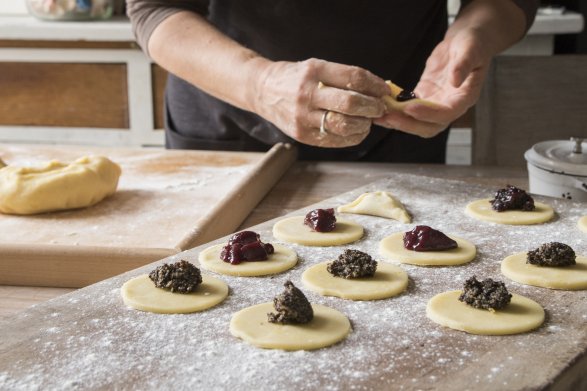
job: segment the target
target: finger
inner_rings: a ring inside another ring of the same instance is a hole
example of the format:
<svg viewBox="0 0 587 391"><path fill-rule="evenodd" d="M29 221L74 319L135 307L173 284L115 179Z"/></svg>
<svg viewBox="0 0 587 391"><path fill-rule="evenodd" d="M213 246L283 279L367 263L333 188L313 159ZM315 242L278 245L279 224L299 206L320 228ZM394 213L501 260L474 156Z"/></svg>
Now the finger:
<svg viewBox="0 0 587 391"><path fill-rule="evenodd" d="M384 80L376 76L370 72L359 67L340 64L337 63L325 62L319 73L319 78L324 84L341 89L356 91L360 93L374 97L381 97L389 94L389 89Z"/></svg>
<svg viewBox="0 0 587 391"><path fill-rule="evenodd" d="M362 117L375 118L381 117L385 111L385 105L381 99L362 94L354 91L344 90L337 88L325 86L312 93L312 105L317 108L321 108L353 116L358 116Z"/></svg>
<svg viewBox="0 0 587 391"><path fill-rule="evenodd" d="M364 117L350 116L332 111L328 111L325 120L325 128L329 134L333 134L338 136L345 137L369 133L372 121ZM322 117L325 111L321 110L315 110L309 114L309 122L312 127L320 128Z"/></svg>
<svg viewBox="0 0 587 391"><path fill-rule="evenodd" d="M430 138L435 136L447 127L447 125L420 121L400 112L394 112L386 115L385 116L373 121L375 124L389 128L395 129L407 133L416 135L425 138Z"/></svg>
<svg viewBox="0 0 587 391"><path fill-rule="evenodd" d="M441 125L450 123L466 112L467 107L464 106L455 108L446 106L436 105L430 105L423 103L416 102L412 103L410 102L404 106L403 110L406 115L416 120L436 124L441 124Z"/></svg>
<svg viewBox="0 0 587 391"><path fill-rule="evenodd" d="M330 132L322 133L319 128L308 128L297 140L305 144L322 147L335 148L341 148L348 147L360 144L368 134L368 132L359 134L355 134L347 136L341 136Z"/></svg>

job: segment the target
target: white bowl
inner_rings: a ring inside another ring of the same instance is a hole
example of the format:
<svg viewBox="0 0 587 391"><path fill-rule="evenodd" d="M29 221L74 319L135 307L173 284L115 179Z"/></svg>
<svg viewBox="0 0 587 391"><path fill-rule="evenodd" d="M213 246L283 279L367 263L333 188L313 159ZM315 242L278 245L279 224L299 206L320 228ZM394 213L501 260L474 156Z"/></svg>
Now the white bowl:
<svg viewBox="0 0 587 391"><path fill-rule="evenodd" d="M525 153L529 176L529 192L536 194L587 202L587 143L580 140L569 141L565 140L544 141L535 145Z"/></svg>

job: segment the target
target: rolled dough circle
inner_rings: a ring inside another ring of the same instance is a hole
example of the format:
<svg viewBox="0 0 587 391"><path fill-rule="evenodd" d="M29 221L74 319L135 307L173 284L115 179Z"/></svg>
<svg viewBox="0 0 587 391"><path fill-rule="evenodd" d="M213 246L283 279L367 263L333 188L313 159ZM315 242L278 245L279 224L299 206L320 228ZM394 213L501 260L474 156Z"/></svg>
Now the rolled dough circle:
<svg viewBox="0 0 587 391"><path fill-rule="evenodd" d="M492 222L500 224L513 225L529 225L545 223L554 217L554 210L548 205L539 202L535 202L536 209L532 211L510 210L502 212L497 212L493 210L490 203L491 199L483 199L470 202L465 209L465 213L470 216L479 220Z"/></svg>
<svg viewBox="0 0 587 391"><path fill-rule="evenodd" d="M314 350L332 345L342 340L349 334L351 327L348 318L340 312L331 308L317 304L312 304L314 315L313 320L306 324L280 324L270 323L267 318L268 313L274 312L273 302L267 302L246 308L233 315L230 324L230 330L231 334L257 347L273 349L294 350Z"/></svg>
<svg viewBox="0 0 587 391"><path fill-rule="evenodd" d="M310 246L333 246L346 244L359 240L363 235L363 226L348 220L337 218L336 226L335 230L328 232L316 232L304 224L304 216L294 216L278 221L273 227L273 234L276 239L287 242Z"/></svg>
<svg viewBox="0 0 587 391"><path fill-rule="evenodd" d="M587 289L587 257L577 256L575 265L562 267L552 267L538 266L526 263L527 253L523 252L507 256L501 263L501 273L512 280L522 284L554 289L571 290L580 290Z"/></svg>
<svg viewBox="0 0 587 391"><path fill-rule="evenodd" d="M185 294L179 293L173 293L167 290L161 288L157 288L146 274L134 278L126 282L121 289L121 293L124 303L129 306L138 310L164 314L189 313L196 312L208 309L222 302L228 296L228 288L227 284L216 278L202 274L203 281L197 288L195 292Z"/></svg>
<svg viewBox="0 0 587 391"><path fill-rule="evenodd" d="M24 167L8 166L0 169L0 212L10 214L27 215L60 210L76 209L93 205L99 202L116 191L121 169L117 164L104 157L98 156L81 157L68 165L57 161L51 161L40 167Z"/></svg>
<svg viewBox="0 0 587 391"><path fill-rule="evenodd" d="M463 264L472 261L476 255L476 247L470 242L464 239L451 235L446 235L457 242L458 247L454 249L439 251L431 251L419 252L405 249L403 241L404 232L398 232L387 237L382 240L379 245L379 251L381 255L391 260L403 263L424 266L450 266Z"/></svg>
<svg viewBox="0 0 587 391"><path fill-rule="evenodd" d="M472 307L458 300L462 291L458 290L441 293L430 299L427 305L426 312L429 319L443 326L473 334L486 335L505 335L523 333L537 328L544 322L545 314L541 305L530 299L513 293L511 301L504 309L497 311L490 311Z"/></svg>
<svg viewBox="0 0 587 391"><path fill-rule="evenodd" d="M245 262L234 265L221 260L220 255L224 244L219 244L207 248L200 253L198 260L202 268L222 274L234 276L260 276L280 273L294 267L297 263L297 254L292 250L284 246L277 244L273 244L275 252L267 257L269 258L265 261Z"/></svg>
<svg viewBox="0 0 587 391"><path fill-rule="evenodd" d="M579 229L584 232L587 233L587 216L584 216L579 219L577 224Z"/></svg>
<svg viewBox="0 0 587 391"><path fill-rule="evenodd" d="M404 270L397 266L385 263L378 262L375 275L371 277L348 279L333 276L327 269L328 262L324 262L313 266L306 270L302 275L302 282L308 288L324 296L333 296L353 300L374 300L383 299L395 296L405 291L408 285L408 275Z"/></svg>

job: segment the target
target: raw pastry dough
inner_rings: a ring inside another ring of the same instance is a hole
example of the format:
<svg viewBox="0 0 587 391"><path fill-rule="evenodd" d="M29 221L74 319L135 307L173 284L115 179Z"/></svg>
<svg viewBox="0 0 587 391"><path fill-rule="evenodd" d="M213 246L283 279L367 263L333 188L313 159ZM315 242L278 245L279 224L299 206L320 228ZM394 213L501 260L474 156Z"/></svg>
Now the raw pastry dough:
<svg viewBox="0 0 587 391"><path fill-rule="evenodd" d="M464 264L473 260L476 255L476 247L470 242L464 239L451 235L446 235L457 242L458 248L440 251L428 251L420 252L405 249L403 241L404 232L398 232L387 237L382 240L379 245L379 250L380 254L394 261L410 264L424 266L448 266Z"/></svg>
<svg viewBox="0 0 587 391"><path fill-rule="evenodd" d="M132 279L128 281L122 286L121 291L122 297L125 304L138 310L164 314L188 313L201 311L212 307L223 301L228 296L228 286L222 281L216 278L206 275L202 275L203 282L197 287L196 291L188 294L174 293L161 288L157 288L146 274Z"/></svg>
<svg viewBox="0 0 587 391"><path fill-rule="evenodd" d="M473 201L467 205L465 210L466 214L479 220L488 221L501 224L516 225L528 225L544 223L552 219L554 215L554 210L549 206L543 203L535 202L536 209L532 211L510 210L502 212L497 212L493 210L490 203L491 199L483 199L481 200Z"/></svg>
<svg viewBox="0 0 587 391"><path fill-rule="evenodd" d="M541 305L530 299L513 293L511 301L504 309L497 311L491 311L472 307L458 300L462 291L448 291L435 296L427 303L426 314L431 320L443 326L473 334L488 335L503 335L523 333L537 328L544 322L545 314Z"/></svg>
<svg viewBox="0 0 587 391"><path fill-rule="evenodd" d="M297 256L294 251L284 246L277 244L273 244L275 252L267 257L269 258L265 261L245 262L235 265L223 261L220 257L221 251L225 244L218 244L205 249L199 255L199 263L202 268L226 275L239 276L260 276L274 274L282 272L294 267L297 263Z"/></svg>
<svg viewBox="0 0 587 391"><path fill-rule="evenodd" d="M404 291L408 285L408 275L404 270L397 266L381 262L378 262L375 275L371 277L348 279L334 276L327 271L327 264L330 262L324 262L313 266L306 270L302 275L302 281L305 286L318 293L325 296L336 296L344 299L357 300L375 300L387 298L395 296Z"/></svg>
<svg viewBox="0 0 587 391"><path fill-rule="evenodd" d="M313 320L306 324L277 324L268 322L267 317L268 313L274 312L274 306L271 301L246 308L233 315L230 324L230 331L233 336L240 338L253 345L263 348L290 350L313 350L332 345L345 338L351 330L350 322L346 316L337 310L318 304L312 304L314 315Z"/></svg>
<svg viewBox="0 0 587 391"><path fill-rule="evenodd" d="M278 221L273 228L273 234L276 239L287 242L310 246L333 246L345 244L353 242L359 239L363 236L363 226L348 220L337 218L335 230L330 232L316 232L304 224L304 216L294 216Z"/></svg>
<svg viewBox="0 0 587 391"><path fill-rule="evenodd" d="M385 105L392 110L397 110L401 111L405 108L408 103L417 103L424 104L431 107L439 107L441 106L433 102L417 98L406 101L397 101L397 95L403 91L403 89L390 81L386 81L391 90L391 94L383 97Z"/></svg>
<svg viewBox="0 0 587 391"><path fill-rule="evenodd" d="M26 215L53 211L79 208L94 205L116 191L121 169L117 164L104 157L96 156L83 157L68 165L57 161L51 161L40 167L24 167L8 166L0 169L0 212L12 214Z"/></svg>
<svg viewBox="0 0 587 391"><path fill-rule="evenodd" d="M362 214L384 217L397 220L405 224L410 223L411 221L411 217L405 209L400 201L391 194L391 193L383 191L363 193L357 199L350 203L345 205L339 206L337 210L339 212Z"/></svg>
<svg viewBox="0 0 587 391"><path fill-rule="evenodd" d="M587 233L587 216L584 216L579 219L578 224L577 224L579 229L584 232Z"/></svg>
<svg viewBox="0 0 587 391"><path fill-rule="evenodd" d="M561 267L556 267L538 266L526 263L527 253L522 252L506 257L501 264L501 272L507 277L514 281L524 284L554 289L573 290L578 290L587 289L587 257L579 256L576 257L576 265Z"/></svg>

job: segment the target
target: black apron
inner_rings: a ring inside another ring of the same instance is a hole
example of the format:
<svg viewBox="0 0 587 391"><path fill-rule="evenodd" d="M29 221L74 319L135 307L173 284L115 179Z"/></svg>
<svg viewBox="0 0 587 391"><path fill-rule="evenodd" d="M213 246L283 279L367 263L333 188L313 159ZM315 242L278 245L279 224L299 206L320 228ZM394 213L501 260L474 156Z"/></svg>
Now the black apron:
<svg viewBox="0 0 587 391"><path fill-rule="evenodd" d="M446 1L388 0L371 0L363 2L346 0L210 0L208 20L217 28L238 42L271 60L288 61L302 61L313 57L335 62L362 67L381 77L408 89L413 89L419 79L428 56L443 36L447 27ZM169 75L165 98L166 147L181 149L265 151L278 141L298 144L300 160L345 160L444 163L448 130L433 138L426 139L373 125L370 135L359 145L346 148L318 148L296 142L260 116L237 108L205 93L178 77Z"/></svg>

